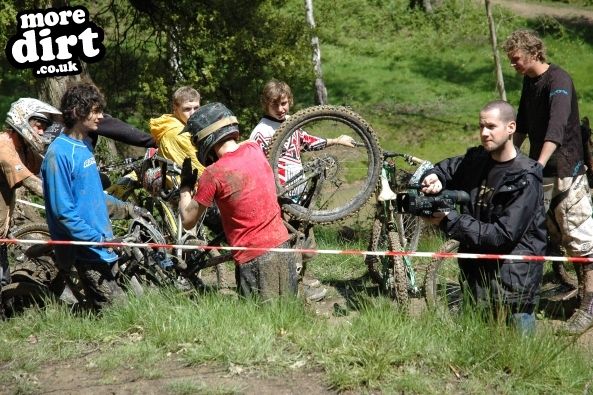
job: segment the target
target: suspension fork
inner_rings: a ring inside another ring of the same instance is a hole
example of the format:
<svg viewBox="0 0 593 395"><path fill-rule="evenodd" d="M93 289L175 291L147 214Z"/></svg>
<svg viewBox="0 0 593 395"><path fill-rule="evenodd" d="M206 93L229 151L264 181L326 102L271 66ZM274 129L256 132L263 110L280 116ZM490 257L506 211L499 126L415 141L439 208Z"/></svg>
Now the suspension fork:
<svg viewBox="0 0 593 395"><path fill-rule="evenodd" d="M393 231L397 233L399 238L400 237L399 233L400 231L397 227L395 217L395 208L392 200L388 200L380 203L380 210L382 210L382 215L388 231ZM408 278L408 287L411 292L415 295L419 294L420 291L416 281L416 277L414 268L412 262L411 258L408 256L401 256L406 270L406 275ZM401 231L404 231L402 228Z"/></svg>

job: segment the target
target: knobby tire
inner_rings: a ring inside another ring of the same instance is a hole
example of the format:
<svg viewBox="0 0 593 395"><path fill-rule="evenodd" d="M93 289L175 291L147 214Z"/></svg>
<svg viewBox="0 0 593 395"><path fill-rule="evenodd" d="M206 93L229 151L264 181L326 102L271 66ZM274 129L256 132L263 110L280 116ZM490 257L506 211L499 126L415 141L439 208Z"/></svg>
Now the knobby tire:
<svg viewBox="0 0 593 395"><path fill-rule="evenodd" d="M273 171L277 190L280 194L285 188L279 177L279 160L283 154L285 144L297 130L302 129L312 135L335 138L340 134L347 134L360 144L357 148L335 145L319 151L301 151L301 159L304 166L320 159L324 163L330 163L335 160L335 165L324 169L327 178L318 186L305 186L311 190L309 198L297 203L290 199L279 196L283 210L297 220L320 224L336 222L356 213L368 201L375 189L380 175L382 160L381 153L376 136L371 126L356 113L345 107L329 106L314 106L298 112L285 121L275 133L268 150L268 158ZM310 160L304 157L311 154Z"/></svg>
<svg viewBox="0 0 593 395"><path fill-rule="evenodd" d="M370 275L374 282L378 284L381 291L387 294L403 307L407 307L409 302L408 287L408 281L405 267L402 256L374 256L368 255L365 259ZM402 251L399 237L395 231L386 229L387 227L380 217L376 217L373 223L371 239L369 245L369 251Z"/></svg>

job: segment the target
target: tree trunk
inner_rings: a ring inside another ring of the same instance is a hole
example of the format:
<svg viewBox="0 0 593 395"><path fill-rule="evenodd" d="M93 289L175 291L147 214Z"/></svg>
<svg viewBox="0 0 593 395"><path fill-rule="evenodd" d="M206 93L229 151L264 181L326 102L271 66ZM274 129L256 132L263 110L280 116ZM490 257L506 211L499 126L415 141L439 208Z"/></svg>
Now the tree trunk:
<svg viewBox="0 0 593 395"><path fill-rule="evenodd" d="M506 94L500 60L499 54L497 46L497 39L495 26L491 10L491 4L490 0L485 0L485 4L488 21L490 35L492 47L493 54L495 63L495 67L497 80L497 90L498 90L500 99L506 101Z"/></svg>
<svg viewBox="0 0 593 395"><path fill-rule="evenodd" d="M433 11L432 5L430 0L423 0L422 3L424 4L422 4L425 11L425 12L430 13L434 12Z"/></svg>
<svg viewBox="0 0 593 395"><path fill-rule="evenodd" d="M431 14L435 9L439 8L442 4L443 0L410 0L409 5L410 8L413 9L419 7L425 12Z"/></svg>
<svg viewBox="0 0 593 395"><path fill-rule="evenodd" d="M312 52L312 60L314 68L315 80L315 102L318 104L327 104L328 101L327 96L327 90L323 82L321 62L321 53L319 44L319 40L315 33L315 23L313 15L313 4L312 0L305 0L306 14L306 19L311 29L312 36L311 40Z"/></svg>
<svg viewBox="0 0 593 395"><path fill-rule="evenodd" d="M61 98L70 84L83 81L93 82L89 74L86 65L87 64L80 60L81 69L81 73L77 75L45 78L41 79L38 86L38 93L39 99L54 106L59 109L61 105ZM116 157L120 155L117 146L113 140L104 138L100 138L98 144L100 144L103 140L107 146L107 151L111 153Z"/></svg>

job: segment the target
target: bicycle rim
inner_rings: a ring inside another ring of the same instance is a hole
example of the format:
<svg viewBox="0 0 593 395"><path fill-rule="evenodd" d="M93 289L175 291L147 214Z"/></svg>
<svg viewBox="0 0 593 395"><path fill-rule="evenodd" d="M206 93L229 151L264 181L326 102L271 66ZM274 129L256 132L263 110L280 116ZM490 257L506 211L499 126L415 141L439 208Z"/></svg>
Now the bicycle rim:
<svg viewBox="0 0 593 395"><path fill-rule="evenodd" d="M173 284L177 277L174 269L168 270L163 270L159 265L157 258L165 259L164 251L142 249L137 247L131 247L130 260L121 265L120 268L125 277L124 281L131 281L133 275L143 285L161 286ZM135 220L131 225L128 234L130 235L137 234L137 240L126 240L130 242L165 244L166 242L164 237L154 225L142 220Z"/></svg>
<svg viewBox="0 0 593 395"><path fill-rule="evenodd" d="M305 109L292 116L276 131L267 154L274 173L275 182L283 210L296 219L316 223L331 223L342 219L357 212L368 200L373 193L379 177L381 166L381 152L375 135L370 125L354 112L344 107L326 106L318 106ZM334 145L315 151L300 150L300 158L303 166L303 171L295 173L279 162L282 157L294 160L299 153L292 151L288 152L284 149L290 141L300 141L299 134L303 132L328 139L348 135L358 143L356 148Z"/></svg>
<svg viewBox="0 0 593 395"><path fill-rule="evenodd" d="M429 264L425 278L425 299L429 307L434 308L446 307L450 310L455 310L459 308L463 295L462 289L459 280L459 266L454 258L433 258ZM451 239L446 241L437 251L439 252L450 253L457 251L460 242Z"/></svg>
<svg viewBox="0 0 593 395"><path fill-rule="evenodd" d="M418 246L423 227L423 222L420 217L408 214L395 214L395 222L400 243L404 251L416 251Z"/></svg>

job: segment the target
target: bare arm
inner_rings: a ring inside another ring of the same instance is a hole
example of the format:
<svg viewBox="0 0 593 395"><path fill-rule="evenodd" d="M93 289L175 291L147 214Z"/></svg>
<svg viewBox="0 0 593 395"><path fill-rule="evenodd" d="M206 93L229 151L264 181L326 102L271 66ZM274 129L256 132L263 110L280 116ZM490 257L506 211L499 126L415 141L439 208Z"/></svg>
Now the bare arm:
<svg viewBox="0 0 593 395"><path fill-rule="evenodd" d="M336 145L342 145L350 147L354 147L354 141L350 136L344 135L342 135L337 138L328 138L327 141L327 146Z"/></svg>
<svg viewBox="0 0 593 395"><path fill-rule="evenodd" d="M180 198L178 207L183 227L187 230L193 228L206 210L207 207L197 203L191 196L190 189L186 187L180 189Z"/></svg>
<svg viewBox="0 0 593 395"><path fill-rule="evenodd" d="M551 141L545 141L539 156L538 161L543 167L545 167L549 159L557 147L557 144Z"/></svg>
<svg viewBox="0 0 593 395"><path fill-rule="evenodd" d="M34 175L31 175L23 180L22 183L23 186L33 193L38 196L43 197L43 191L41 179Z"/></svg>

